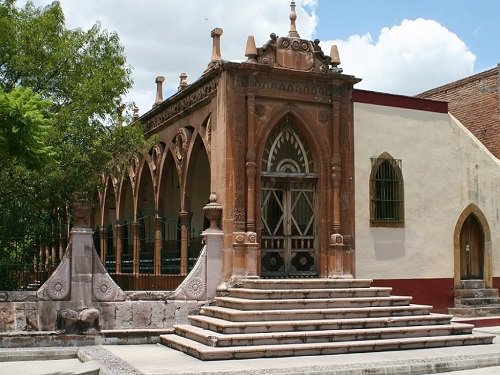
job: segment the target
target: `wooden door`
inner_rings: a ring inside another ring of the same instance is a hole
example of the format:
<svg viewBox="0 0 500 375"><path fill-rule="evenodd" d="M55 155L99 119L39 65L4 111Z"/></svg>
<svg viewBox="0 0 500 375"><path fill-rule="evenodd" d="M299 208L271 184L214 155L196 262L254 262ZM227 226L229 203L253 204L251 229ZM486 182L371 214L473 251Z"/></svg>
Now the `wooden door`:
<svg viewBox="0 0 500 375"><path fill-rule="evenodd" d="M461 278L462 280L473 279L483 279L484 250L484 242L482 229L477 219L474 215L470 215L463 224L460 235L460 260Z"/></svg>

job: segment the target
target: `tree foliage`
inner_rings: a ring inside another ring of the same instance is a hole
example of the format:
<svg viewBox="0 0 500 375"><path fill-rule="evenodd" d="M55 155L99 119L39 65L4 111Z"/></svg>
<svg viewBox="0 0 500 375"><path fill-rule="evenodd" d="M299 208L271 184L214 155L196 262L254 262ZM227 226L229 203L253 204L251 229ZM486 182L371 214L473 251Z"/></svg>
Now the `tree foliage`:
<svg viewBox="0 0 500 375"><path fill-rule="evenodd" d="M94 196L103 174L116 174L123 171L133 156L144 151L150 143L145 140L140 126L118 126L116 109L121 102L121 97L131 88L130 68L127 64L123 48L116 33L105 30L97 23L88 30L66 28L62 10L58 1L39 9L30 2L23 7L17 7L14 0L0 0L0 155L2 162L0 169L0 262L7 246L4 238L33 238L43 232L42 228L66 221L68 204L75 195L83 193Z"/></svg>

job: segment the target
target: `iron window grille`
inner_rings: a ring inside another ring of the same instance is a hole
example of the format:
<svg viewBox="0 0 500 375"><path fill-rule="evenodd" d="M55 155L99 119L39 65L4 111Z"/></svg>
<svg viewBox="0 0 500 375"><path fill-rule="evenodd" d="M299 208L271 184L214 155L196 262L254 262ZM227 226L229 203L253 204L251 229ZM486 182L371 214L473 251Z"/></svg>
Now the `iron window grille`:
<svg viewBox="0 0 500 375"><path fill-rule="evenodd" d="M370 225L374 227L404 227L404 186L402 174L402 160L393 158L387 154L383 155L377 158L371 158L372 169L370 179Z"/></svg>

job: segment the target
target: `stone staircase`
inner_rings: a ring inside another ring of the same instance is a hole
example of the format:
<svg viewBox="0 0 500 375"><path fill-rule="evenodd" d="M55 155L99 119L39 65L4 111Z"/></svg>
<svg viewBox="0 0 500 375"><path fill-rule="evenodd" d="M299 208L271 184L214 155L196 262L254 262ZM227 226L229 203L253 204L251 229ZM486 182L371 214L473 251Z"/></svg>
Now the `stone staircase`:
<svg viewBox="0 0 500 375"><path fill-rule="evenodd" d="M482 344L492 343L494 335L472 334L472 324L451 323L451 315L431 313L432 306L410 304L411 297L390 296L391 288L370 286L373 280L359 279L346 280L334 279L254 279L242 281L240 288L229 288L224 296L215 297L215 306L205 306L198 315L189 317L190 324L175 326L175 334L160 335L160 343L203 360L212 360L313 355L379 351Z"/></svg>
<svg viewBox="0 0 500 375"><path fill-rule="evenodd" d="M498 289L486 288L484 280L462 280L460 288L456 288L454 291L454 308L447 309L449 313L457 317L469 318L474 317L479 317L496 316L500 315L500 299L498 293Z"/></svg>

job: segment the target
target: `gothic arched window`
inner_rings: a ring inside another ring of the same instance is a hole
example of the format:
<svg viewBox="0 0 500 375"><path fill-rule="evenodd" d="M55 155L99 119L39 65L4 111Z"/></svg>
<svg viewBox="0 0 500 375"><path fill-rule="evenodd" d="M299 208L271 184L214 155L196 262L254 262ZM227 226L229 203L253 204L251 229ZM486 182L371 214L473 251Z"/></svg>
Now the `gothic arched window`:
<svg viewBox="0 0 500 375"><path fill-rule="evenodd" d="M401 168L402 164L401 160L395 159L385 152L380 157L371 159L372 163L372 167L370 179L370 222L371 226L400 227L404 227L404 186Z"/></svg>

